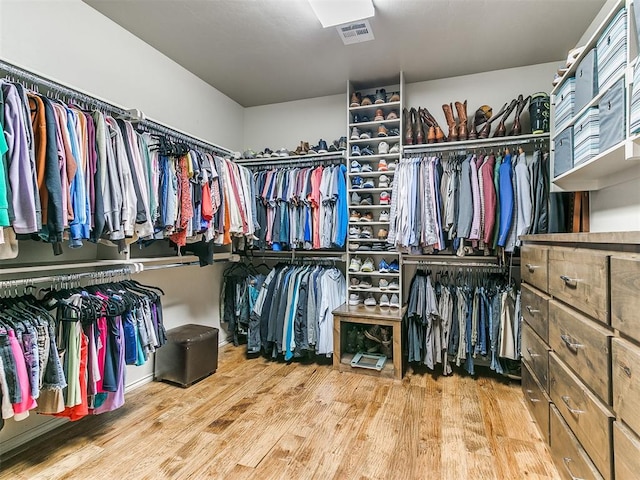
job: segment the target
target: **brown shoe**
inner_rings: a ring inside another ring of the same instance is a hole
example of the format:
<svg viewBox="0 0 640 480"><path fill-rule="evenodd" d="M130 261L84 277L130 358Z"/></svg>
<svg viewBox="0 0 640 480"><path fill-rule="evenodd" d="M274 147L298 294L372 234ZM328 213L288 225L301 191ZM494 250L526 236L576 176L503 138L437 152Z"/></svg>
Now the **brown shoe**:
<svg viewBox="0 0 640 480"><path fill-rule="evenodd" d="M403 110L403 118L405 127L404 138L404 145L413 145L413 130L411 121L411 117L409 112L405 107Z"/></svg>
<svg viewBox="0 0 640 480"><path fill-rule="evenodd" d="M449 130L448 135L448 141L458 141L458 127L454 117L453 108L451 104L443 104L442 107Z"/></svg>
<svg viewBox="0 0 640 480"><path fill-rule="evenodd" d="M351 100L350 107L356 107L360 106L362 101L360 92L353 92L351 96Z"/></svg>
<svg viewBox="0 0 640 480"><path fill-rule="evenodd" d="M378 138L379 137L384 137L388 136L388 132L387 128L383 125L379 125L377 133Z"/></svg>
<svg viewBox="0 0 640 480"><path fill-rule="evenodd" d="M380 240L386 240L388 236L388 232L386 229L382 228L380 228L377 233L377 238Z"/></svg>
<svg viewBox="0 0 640 480"><path fill-rule="evenodd" d="M466 99L463 103L459 102L455 102L456 110L458 114L459 123L458 136L459 140L467 140L468 136L467 115L467 102Z"/></svg>
<svg viewBox="0 0 640 480"><path fill-rule="evenodd" d="M400 100L400 96L399 92L393 92L389 99L388 98L388 102L399 102Z"/></svg>
<svg viewBox="0 0 640 480"><path fill-rule="evenodd" d="M374 121L382 121L385 119L383 110L379 108L379 109L376 110L374 118Z"/></svg>
<svg viewBox="0 0 640 480"><path fill-rule="evenodd" d="M360 105L363 106L368 106L373 104L373 102L371 98L371 96L365 96L362 100Z"/></svg>
<svg viewBox="0 0 640 480"><path fill-rule="evenodd" d="M386 120L391 120L398 119L398 115L397 111L393 110L387 115Z"/></svg>

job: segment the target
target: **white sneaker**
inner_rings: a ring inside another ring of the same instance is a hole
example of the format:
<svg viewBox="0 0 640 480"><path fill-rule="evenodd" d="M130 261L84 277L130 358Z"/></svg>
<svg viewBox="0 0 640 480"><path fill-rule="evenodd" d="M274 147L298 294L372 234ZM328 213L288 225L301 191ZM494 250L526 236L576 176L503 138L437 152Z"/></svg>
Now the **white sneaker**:
<svg viewBox="0 0 640 480"><path fill-rule="evenodd" d="M378 144L378 154L388 154L389 152L389 146L387 142L383 141Z"/></svg>
<svg viewBox="0 0 640 480"><path fill-rule="evenodd" d="M389 283L388 288L390 290L399 290L399 283L395 280L393 280Z"/></svg>
<svg viewBox="0 0 640 480"><path fill-rule="evenodd" d="M399 298L397 294L393 294L391 297L390 302L390 307L395 308L399 308L400 306Z"/></svg>
<svg viewBox="0 0 640 480"><path fill-rule="evenodd" d="M380 307L388 307L390 306L390 302L389 298L387 294L382 294L380 298L380 302L379 303Z"/></svg>
<svg viewBox="0 0 640 480"><path fill-rule="evenodd" d="M389 220L389 212L387 211L383 211L380 213L379 220L381 222L388 222Z"/></svg>
<svg viewBox="0 0 640 480"><path fill-rule="evenodd" d="M351 173L359 173L361 170L361 165L357 160L353 160L351 163Z"/></svg>
<svg viewBox="0 0 640 480"><path fill-rule="evenodd" d="M356 226L351 226L349 230L349 238L354 239L360 238L360 234L361 232L360 227Z"/></svg>
<svg viewBox="0 0 640 480"><path fill-rule="evenodd" d="M349 267L349 271L352 272L359 272L362 266L362 260L358 257L354 257L353 259L352 257Z"/></svg>
<svg viewBox="0 0 640 480"><path fill-rule="evenodd" d="M388 288L389 283L387 279L381 278L379 281L378 289L385 290Z"/></svg>
<svg viewBox="0 0 640 480"><path fill-rule="evenodd" d="M364 262L365 263L361 263L359 271L369 273L374 271L375 269L374 263L372 259L370 258L366 258ZM361 262L359 258L358 261L360 261ZM350 269L351 271L351 267L350 265Z"/></svg>
<svg viewBox="0 0 640 480"><path fill-rule="evenodd" d="M390 180L388 176L384 174L380 176L378 180L378 188L389 188L389 182Z"/></svg>
<svg viewBox="0 0 640 480"><path fill-rule="evenodd" d="M399 144L395 143L389 150L388 153L399 153Z"/></svg>
<svg viewBox="0 0 640 480"><path fill-rule="evenodd" d="M396 162L389 162L387 166L389 168L387 169L393 171L395 170L397 166Z"/></svg>
<svg viewBox="0 0 640 480"><path fill-rule="evenodd" d="M377 304L377 302L375 298L372 293L369 293L367 297L365 298L364 303L365 306L376 306Z"/></svg>
<svg viewBox="0 0 640 480"><path fill-rule="evenodd" d="M349 305L355 306L359 305L362 301L362 300L359 294L358 294L352 293L354 294L350 294L349 299Z"/></svg>

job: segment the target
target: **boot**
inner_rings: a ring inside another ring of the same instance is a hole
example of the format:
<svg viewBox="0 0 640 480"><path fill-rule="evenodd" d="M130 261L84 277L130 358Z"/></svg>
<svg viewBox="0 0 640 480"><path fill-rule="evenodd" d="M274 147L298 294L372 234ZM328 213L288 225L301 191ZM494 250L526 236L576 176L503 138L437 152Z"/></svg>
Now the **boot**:
<svg viewBox="0 0 640 480"><path fill-rule="evenodd" d="M508 105L506 102L501 109L497 114L492 116L485 122L483 127L478 134L478 138L483 139L489 138L491 131L491 124L504 113Z"/></svg>
<svg viewBox="0 0 640 480"><path fill-rule="evenodd" d="M451 104L443 104L442 107L449 130L448 141L458 141L458 127L454 118L453 109Z"/></svg>
<svg viewBox="0 0 640 480"><path fill-rule="evenodd" d="M464 103L456 102L455 103L456 110L458 114L459 123L459 127L458 136L459 140L468 140L467 111L467 102L465 99Z"/></svg>
<svg viewBox="0 0 640 480"><path fill-rule="evenodd" d="M520 117L526 105L530 101L530 96L524 99L522 93L518 98L517 109L516 107L514 122L508 136L519 136L522 132Z"/></svg>
<svg viewBox="0 0 640 480"><path fill-rule="evenodd" d="M413 132L410 115L409 111L405 108L403 108L403 119L405 127L404 138L404 145L413 145Z"/></svg>
<svg viewBox="0 0 640 480"><path fill-rule="evenodd" d="M414 138L414 144L425 144L425 138L424 131L421 118L416 109L412 107L410 110L411 122L412 122Z"/></svg>
<svg viewBox="0 0 640 480"><path fill-rule="evenodd" d="M506 121L509 116L516 106L517 104L517 99L513 99L505 111L497 127L493 137L504 137L506 134Z"/></svg>
<svg viewBox="0 0 640 480"><path fill-rule="evenodd" d="M428 143L439 143L445 140L444 134L438 123L434 117L430 113L425 107L424 109L419 109L419 112L423 119L423 123L429 125L429 132L427 138Z"/></svg>

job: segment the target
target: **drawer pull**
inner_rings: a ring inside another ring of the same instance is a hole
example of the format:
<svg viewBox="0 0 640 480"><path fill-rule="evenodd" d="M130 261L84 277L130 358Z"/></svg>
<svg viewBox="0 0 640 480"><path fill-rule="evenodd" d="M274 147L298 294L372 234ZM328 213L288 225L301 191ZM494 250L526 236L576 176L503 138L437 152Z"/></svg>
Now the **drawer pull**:
<svg viewBox="0 0 640 480"><path fill-rule="evenodd" d="M531 397L529 397L529 401L533 403L537 403L540 402L540 399L535 398ZM534 393L533 390L527 388L526 393L529 394L529 395Z"/></svg>
<svg viewBox="0 0 640 480"><path fill-rule="evenodd" d="M567 287L576 288L579 280L578 279L574 279L565 275L560 275L561 280L563 280L563 281Z"/></svg>
<svg viewBox="0 0 640 480"><path fill-rule="evenodd" d="M568 335L564 334L561 337L561 338L567 347L571 350L575 352L579 349L584 347L584 345L579 343L574 342Z"/></svg>
<svg viewBox="0 0 640 480"><path fill-rule="evenodd" d="M561 397L568 409L572 414L578 415L584 413L586 411L573 408L571 406L569 402L571 398L567 395L565 395Z"/></svg>
<svg viewBox="0 0 640 480"><path fill-rule="evenodd" d="M536 269L540 268L540 266L529 264L531 263L528 263L524 266L531 272L532 272Z"/></svg>
<svg viewBox="0 0 640 480"><path fill-rule="evenodd" d="M525 307L528 312L530 315L534 315L535 313L539 313L540 311L541 310L534 309L530 306L528 305Z"/></svg>
<svg viewBox="0 0 640 480"><path fill-rule="evenodd" d="M532 358L539 357L540 355L531 350L531 348L527 347L527 351Z"/></svg>
<svg viewBox="0 0 640 480"><path fill-rule="evenodd" d="M574 476L570 468L569 463L573 461L571 458L567 457L563 457L563 464L566 470L569 474L571 478L571 480L584 480L583 478Z"/></svg>
<svg viewBox="0 0 640 480"><path fill-rule="evenodd" d="M631 378L632 374L632 373L631 369L627 366L626 365L622 365L621 368L623 372L624 372L627 377Z"/></svg>

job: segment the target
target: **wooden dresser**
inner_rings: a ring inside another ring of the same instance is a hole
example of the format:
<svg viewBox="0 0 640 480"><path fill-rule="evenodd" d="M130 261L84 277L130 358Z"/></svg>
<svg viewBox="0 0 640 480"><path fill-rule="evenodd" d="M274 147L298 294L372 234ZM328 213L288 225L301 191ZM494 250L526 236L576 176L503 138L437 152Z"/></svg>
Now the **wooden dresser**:
<svg viewBox="0 0 640 480"><path fill-rule="evenodd" d="M640 232L618 232L612 233L558 234L524 236L521 259L523 325L522 330L522 386L525 400L543 436L547 441L561 476L569 480L584 479L626 480L640 478Z"/></svg>

